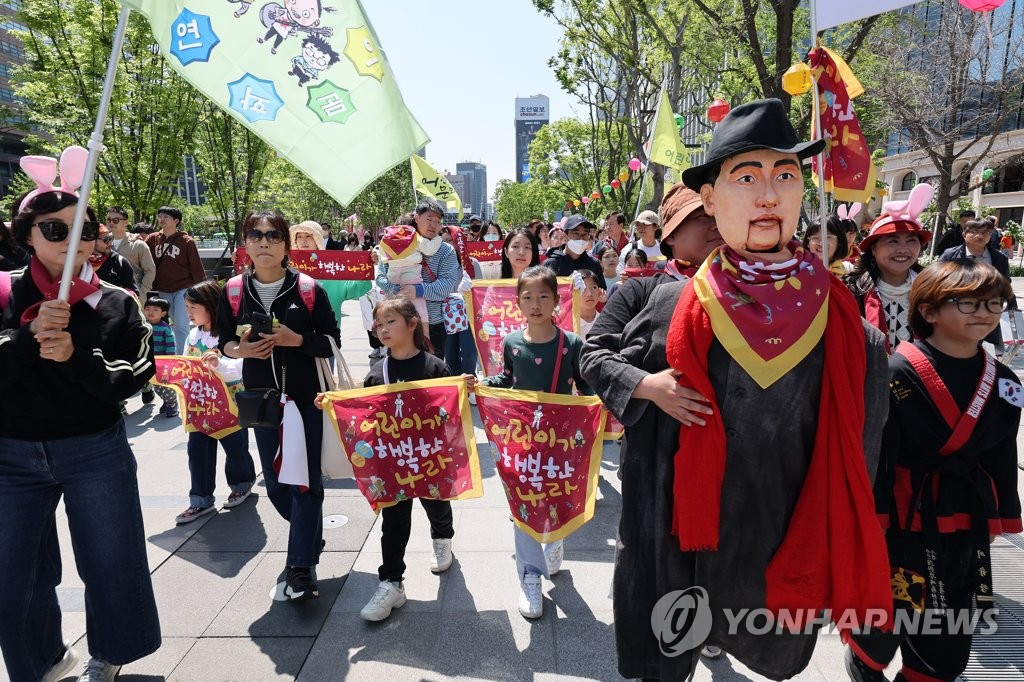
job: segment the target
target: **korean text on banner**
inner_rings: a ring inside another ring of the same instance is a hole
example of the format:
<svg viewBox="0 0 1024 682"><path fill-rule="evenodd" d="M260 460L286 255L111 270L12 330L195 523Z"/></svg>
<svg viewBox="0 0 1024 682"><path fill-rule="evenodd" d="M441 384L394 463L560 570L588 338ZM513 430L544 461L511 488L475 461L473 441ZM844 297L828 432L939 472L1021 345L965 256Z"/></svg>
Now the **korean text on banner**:
<svg viewBox="0 0 1024 682"><path fill-rule="evenodd" d="M446 176L438 171L428 162L417 155L413 155L410 159L413 183L417 192L435 199L445 205L448 212L452 213L457 212L459 221L463 216L462 201Z"/></svg>
<svg viewBox="0 0 1024 682"><path fill-rule="evenodd" d="M688 154L681 140L667 92L662 91L659 110L656 116L656 123L651 140L649 159L654 162L682 171L688 167Z"/></svg>
<svg viewBox="0 0 1024 682"><path fill-rule="evenodd" d="M343 451L352 464L354 477L361 492L374 510L416 497L446 500L470 499L482 496L481 472L475 443L473 423L465 380L454 377L327 393L323 404L334 424L335 433L323 436L340 438Z"/></svg>
<svg viewBox="0 0 1024 682"><path fill-rule="evenodd" d="M298 250L292 249L289 254L289 267L305 273L317 280L372 280L375 274L370 251ZM238 247L234 257L234 269L237 275L248 269L251 263L244 247Z"/></svg>
<svg viewBox="0 0 1024 682"><path fill-rule="evenodd" d="M508 333L526 328L526 321L518 306L516 291L517 281L513 279L499 280L474 280L470 290L463 293L474 339L485 376L500 374L503 369L502 342ZM558 278L559 302L555 310L555 324L567 332L578 328L578 307L574 308L573 286L571 278Z"/></svg>
<svg viewBox="0 0 1024 682"><path fill-rule="evenodd" d="M381 47L359 0L292 0L266 3L183 0L122 0L124 4L145 14L169 65L202 93L250 129L343 205L347 205L370 182L423 147L430 140L406 107Z"/></svg>
<svg viewBox="0 0 1024 682"><path fill-rule="evenodd" d="M819 0L815 3L817 20L816 27L820 31L871 16L910 5L916 3L903 0L861 0L855 3L843 2L836 0Z"/></svg>
<svg viewBox="0 0 1024 682"><path fill-rule="evenodd" d="M204 364L200 358L180 356L155 356L156 372L150 383L171 387L182 400L181 414L186 432L198 431L218 440L239 430L237 407L229 389L219 374Z"/></svg>
<svg viewBox="0 0 1024 682"><path fill-rule="evenodd" d="M602 436L606 413L600 399L517 390L476 387L477 405L488 438L494 449L496 465L515 523L539 542L548 543L565 538L593 517L603 442Z"/></svg>
<svg viewBox="0 0 1024 682"><path fill-rule="evenodd" d="M813 138L823 137L828 141L824 154L824 170L818 169L818 156L812 157L812 167L815 174L822 173L825 190L832 193L838 201L859 202L868 203L875 192L877 169L872 161L870 148L862 131L852 101L863 93L863 88L850 68L841 57L827 48L817 47L809 53L811 69L818 83L819 97L820 131L815 120Z"/></svg>

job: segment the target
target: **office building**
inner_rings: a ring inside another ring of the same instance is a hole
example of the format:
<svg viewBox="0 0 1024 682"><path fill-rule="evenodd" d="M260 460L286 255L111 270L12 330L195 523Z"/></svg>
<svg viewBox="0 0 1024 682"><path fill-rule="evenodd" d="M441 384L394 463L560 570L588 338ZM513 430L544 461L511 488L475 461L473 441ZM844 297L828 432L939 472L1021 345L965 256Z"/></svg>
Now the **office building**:
<svg viewBox="0 0 1024 682"><path fill-rule="evenodd" d="M21 2L6 2L0 5L0 106L5 114L0 122L0 197L6 197L10 192L10 188L14 175L20 170L19 159L28 152L24 140L31 129L21 104L15 98L10 81L13 69L25 62L25 52L21 41L11 34L10 30L25 30L24 26L17 22L15 6Z"/></svg>
<svg viewBox="0 0 1024 682"><path fill-rule="evenodd" d="M529 178L529 146L541 128L549 122L549 97L542 95L536 95L532 97L515 99L515 150L516 165L515 176L518 182L526 182Z"/></svg>
<svg viewBox="0 0 1024 682"><path fill-rule="evenodd" d="M487 170L485 165L480 162L457 162L456 169L458 175L465 177L466 191L459 194L463 204L464 211L468 214L477 214L486 220L489 216L485 215L487 199Z"/></svg>

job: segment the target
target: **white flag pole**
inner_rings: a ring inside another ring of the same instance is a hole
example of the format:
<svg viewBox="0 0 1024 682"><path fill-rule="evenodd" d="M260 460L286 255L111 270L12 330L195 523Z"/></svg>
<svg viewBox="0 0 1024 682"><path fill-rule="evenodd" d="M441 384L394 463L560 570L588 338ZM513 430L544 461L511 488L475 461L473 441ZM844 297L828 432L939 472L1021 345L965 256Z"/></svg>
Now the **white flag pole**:
<svg viewBox="0 0 1024 682"><path fill-rule="evenodd" d="M75 270L75 261L86 215L99 154L106 149L103 144L104 133L118 65L131 9L123 4L113 38L113 42L100 100L94 129L87 145L89 152L69 239L69 247L65 260L58 296L61 301L68 301L73 277L78 274Z"/></svg>
<svg viewBox="0 0 1024 682"><path fill-rule="evenodd" d="M818 175L819 216L820 222L819 235L825 245L826 261L827 257L826 203L824 173L824 150L817 155ZM813 94L812 109L814 122L820 135L824 136L821 122L820 93L817 79L813 79ZM810 17L811 43L812 49L818 46L818 34L816 0L810 0Z"/></svg>

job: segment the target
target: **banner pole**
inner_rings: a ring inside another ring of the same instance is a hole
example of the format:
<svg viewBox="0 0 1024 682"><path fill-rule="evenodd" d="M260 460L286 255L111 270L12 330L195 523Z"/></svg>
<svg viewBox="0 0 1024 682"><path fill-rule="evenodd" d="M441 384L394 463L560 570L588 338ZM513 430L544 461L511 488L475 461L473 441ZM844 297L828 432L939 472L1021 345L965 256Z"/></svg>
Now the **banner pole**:
<svg viewBox="0 0 1024 682"><path fill-rule="evenodd" d="M663 82L658 96L656 109L654 118L648 132L646 151L648 161L645 165L633 219L639 214L647 177L650 166L650 152L653 145L652 135L657 129L657 125L660 115L661 105L666 85L666 65L663 65Z"/></svg>
<svg viewBox="0 0 1024 682"><path fill-rule="evenodd" d="M100 97L94 129L87 145L89 152L69 239L70 246L65 259L58 295L59 300L68 302L73 277L77 274L75 270L75 261L86 215L99 154L106 149L103 144L104 133L118 65L131 9L126 6L122 6L115 32L102 92Z"/></svg>
<svg viewBox="0 0 1024 682"><path fill-rule="evenodd" d="M824 174L825 170L824 150L817 155L818 173L817 178L819 206L820 234L824 240L826 233L826 198ZM818 131L819 135L823 135L821 120L819 81L813 77L813 95L812 108L814 124ZM812 49L818 46L818 31L817 27L816 0L810 0L810 17L811 43ZM827 240L825 240L826 248L827 252Z"/></svg>

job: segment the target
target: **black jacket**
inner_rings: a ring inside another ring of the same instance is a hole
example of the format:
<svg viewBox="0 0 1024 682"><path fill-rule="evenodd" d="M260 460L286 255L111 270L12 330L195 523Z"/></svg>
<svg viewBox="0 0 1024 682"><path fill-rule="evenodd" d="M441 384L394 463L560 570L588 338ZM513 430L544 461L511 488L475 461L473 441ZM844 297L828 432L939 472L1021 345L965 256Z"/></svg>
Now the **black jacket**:
<svg viewBox="0 0 1024 682"><path fill-rule="evenodd" d="M279 347L274 350L272 357L266 360L246 358L243 364L243 384L248 389L281 388L282 366L287 368L284 391L299 405L311 404L321 390L315 361L317 357L332 358L332 351L327 336L333 337L340 344L340 330L334 311L323 288L316 284L314 308L311 315L297 287L297 273L289 268L280 292L272 304L270 312L279 322L304 337L301 347ZM238 325L251 324L252 312L265 312L252 282L251 273L243 274L243 293L237 318L232 312L225 290L221 295L217 319L219 334L219 346L222 353L227 343L239 340Z"/></svg>
<svg viewBox="0 0 1024 682"><path fill-rule="evenodd" d="M1010 277L1009 260L998 248L988 244L986 248L994 267L1009 281ZM966 259L970 258L965 244L950 248L941 253L939 260L946 261L951 260Z"/></svg>
<svg viewBox="0 0 1024 682"><path fill-rule="evenodd" d="M562 248L554 252L541 264L554 270L557 276L562 277L571 276L573 272L585 269L591 270L596 276L598 284L602 289L606 288L605 278L600 264L588 253L584 253L574 260Z"/></svg>
<svg viewBox="0 0 1024 682"><path fill-rule="evenodd" d="M111 427L121 418L120 402L138 392L154 374L152 332L135 297L119 288L100 282L102 296L95 310L85 301L72 306L69 330L76 347L70 359L62 364L41 359L39 346L29 328L20 324L22 313L30 306L44 299L26 269L12 272L12 292L0 326L0 394L6 398L0 412L0 436L30 441L53 440L90 434Z"/></svg>
<svg viewBox="0 0 1024 682"><path fill-rule="evenodd" d="M30 255L26 250L15 244L13 240L0 240L0 271L10 271L27 266L30 260Z"/></svg>
<svg viewBox="0 0 1024 682"><path fill-rule="evenodd" d="M101 267L96 272L97 276L102 280L133 292L138 293L135 278L134 270L128 261L122 256L112 249L108 257Z"/></svg>

